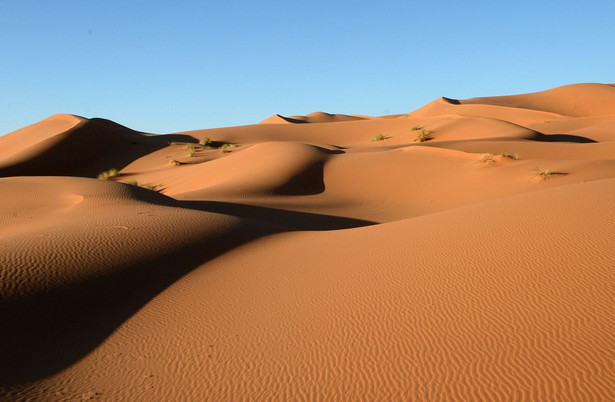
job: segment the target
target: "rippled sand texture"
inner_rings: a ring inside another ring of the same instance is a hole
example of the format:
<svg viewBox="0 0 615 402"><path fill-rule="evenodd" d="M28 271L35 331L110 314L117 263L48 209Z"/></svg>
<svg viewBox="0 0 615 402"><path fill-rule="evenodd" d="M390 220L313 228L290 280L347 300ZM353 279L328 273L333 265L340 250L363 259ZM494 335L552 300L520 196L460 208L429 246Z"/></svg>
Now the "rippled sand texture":
<svg viewBox="0 0 615 402"><path fill-rule="evenodd" d="M162 135L140 133L107 120L59 114L0 138L0 377L1 399L58 400L278 400L301 399L346 400L615 400L615 86L581 83L532 94L459 100L441 98L409 114L377 117L315 113L305 116L273 116L259 124ZM119 168L118 176L97 181L98 172ZM197 143L207 137L211 140L205 147Z"/></svg>

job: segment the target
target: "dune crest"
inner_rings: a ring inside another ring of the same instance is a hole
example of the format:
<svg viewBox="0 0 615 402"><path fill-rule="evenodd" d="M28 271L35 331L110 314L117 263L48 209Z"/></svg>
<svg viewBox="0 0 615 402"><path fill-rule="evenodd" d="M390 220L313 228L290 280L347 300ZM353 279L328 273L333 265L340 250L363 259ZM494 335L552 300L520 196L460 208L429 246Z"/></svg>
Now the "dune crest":
<svg viewBox="0 0 615 402"><path fill-rule="evenodd" d="M522 125L527 125L555 120L565 117L574 118L585 117L606 116L615 114L615 86L603 84L574 84L540 92L518 95L482 97L460 100L443 97L423 107L412 113L413 117L435 116L448 113L466 116L477 116L497 118Z"/></svg>
<svg viewBox="0 0 615 402"><path fill-rule="evenodd" d="M66 114L55 114L39 122L12 132L0 137L1 144L0 151L0 159L5 159L21 152L30 147L36 146L40 142L59 135L83 123L88 120L77 116Z"/></svg>
<svg viewBox="0 0 615 402"><path fill-rule="evenodd" d="M138 132L109 120L58 114L0 138L0 320L0 400L265 400L269 399L468 400L613 400L615 349L613 295L615 291L615 86L602 84L577 84L529 94L458 99L442 97L410 113L376 117L315 112L304 116L273 116L258 124L158 135Z"/></svg>
<svg viewBox="0 0 615 402"><path fill-rule="evenodd" d="M513 107L549 112L572 117L583 117L607 115L615 115L615 86L606 84L574 84L534 93L494 97L471 98L459 102L463 104L484 104Z"/></svg>
<svg viewBox="0 0 615 402"><path fill-rule="evenodd" d="M316 112L303 116L291 116L287 117L277 114L260 122L259 124L279 124L294 123L298 124L305 123L325 123L360 120L368 119L371 117L365 116L337 114L333 114L322 112Z"/></svg>

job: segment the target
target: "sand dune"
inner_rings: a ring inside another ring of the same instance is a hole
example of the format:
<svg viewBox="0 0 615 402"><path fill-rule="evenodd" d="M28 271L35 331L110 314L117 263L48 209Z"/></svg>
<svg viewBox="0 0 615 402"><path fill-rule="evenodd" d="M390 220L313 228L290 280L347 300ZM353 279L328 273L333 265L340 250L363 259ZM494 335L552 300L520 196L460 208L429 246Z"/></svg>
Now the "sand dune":
<svg viewBox="0 0 615 402"><path fill-rule="evenodd" d="M408 114L376 118L321 113L287 117L278 115L254 125L159 135L137 132L107 120L59 114L0 138L0 317L5 328L0 337L0 394L3 399L52 400L235 400L239 399L410 400L615 400L615 349L613 297L615 288L615 89L612 85L578 84L532 94L458 100L442 98ZM105 181L95 177L113 167L119 174Z"/></svg>
<svg viewBox="0 0 615 402"><path fill-rule="evenodd" d="M462 101L461 104L483 104L538 110L568 116L593 116L612 115L615 107L615 86L599 84L575 84L556 88L546 91L535 93L519 95L492 97L474 98Z"/></svg>
<svg viewBox="0 0 615 402"><path fill-rule="evenodd" d="M368 119L368 116L349 115L339 114L333 114L322 112L315 112L304 116L291 116L287 117L277 114L267 119L263 120L260 124L276 124L299 123L313 123L336 122Z"/></svg>

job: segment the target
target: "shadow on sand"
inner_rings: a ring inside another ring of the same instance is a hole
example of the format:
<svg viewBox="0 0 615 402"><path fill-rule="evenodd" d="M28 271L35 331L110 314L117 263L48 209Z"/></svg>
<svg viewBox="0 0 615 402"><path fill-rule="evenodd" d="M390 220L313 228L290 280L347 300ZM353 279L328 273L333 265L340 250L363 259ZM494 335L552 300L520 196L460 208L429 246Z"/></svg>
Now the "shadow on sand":
<svg viewBox="0 0 615 402"><path fill-rule="evenodd" d="M271 228L246 221L238 227L213 239L202 240L150 260L113 268L112 274L72 284L64 288L56 289L19 300L5 300L0 303L0 318L3 324L3 329L0 334L0 394L13 385L26 383L52 375L76 362L95 348L126 320L154 297L180 278L207 261L256 238L274 232Z"/></svg>
<svg viewBox="0 0 615 402"><path fill-rule="evenodd" d="M211 259L262 236L294 230L329 230L350 228L374 224L370 222L355 219L220 202L183 201L174 205L184 208L221 213L246 218L239 226L212 239L195 239L194 243L148 260L113 268L111 274L17 300L4 300L0 302L0 319L3 324L0 339L0 396L19 388L28 387L28 383L50 376L68 367L84 357L98 346L125 321L161 292L183 276Z"/></svg>
<svg viewBox="0 0 615 402"><path fill-rule="evenodd" d="M257 206L217 201L178 201L179 205L184 208L218 213L240 217L258 221L279 227L284 231L317 231L347 229L377 224L375 222L358 219L328 215L293 211Z"/></svg>

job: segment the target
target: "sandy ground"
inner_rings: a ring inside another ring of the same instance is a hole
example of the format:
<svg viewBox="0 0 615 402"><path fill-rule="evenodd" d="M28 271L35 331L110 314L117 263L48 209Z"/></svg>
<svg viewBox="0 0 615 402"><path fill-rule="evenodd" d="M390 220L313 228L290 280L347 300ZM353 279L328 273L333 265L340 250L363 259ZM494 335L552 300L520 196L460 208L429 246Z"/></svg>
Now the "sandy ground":
<svg viewBox="0 0 615 402"><path fill-rule="evenodd" d="M399 400L615 400L615 86L599 84L578 84L530 94L460 100L441 98L409 114L377 117L315 113L305 116L272 116L259 124L161 135L141 133L107 120L59 114L0 138L0 399L7 400ZM99 181L97 174L116 167L118 175Z"/></svg>

